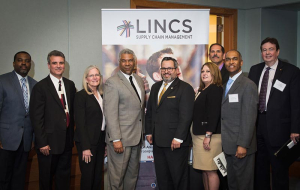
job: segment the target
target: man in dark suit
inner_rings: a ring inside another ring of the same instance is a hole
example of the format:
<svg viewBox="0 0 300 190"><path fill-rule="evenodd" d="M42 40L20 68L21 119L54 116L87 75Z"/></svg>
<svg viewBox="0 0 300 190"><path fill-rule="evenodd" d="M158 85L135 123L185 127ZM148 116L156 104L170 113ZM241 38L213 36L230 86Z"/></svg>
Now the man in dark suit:
<svg viewBox="0 0 300 190"><path fill-rule="evenodd" d="M223 46L222 45L218 43L215 43L211 45L209 49L209 56L210 60L218 66L220 70L222 77L222 84L228 83L227 82L229 78L229 73L226 68L224 62L223 63L225 51Z"/></svg>
<svg viewBox="0 0 300 190"><path fill-rule="evenodd" d="M28 154L32 146L33 129L32 128L29 116L29 98L31 90L36 83L36 81L27 75L31 67L31 56L26 51L22 51L15 54L13 63L14 71L4 74L0 76L0 190L13 189L17 189L21 190L25 188L25 179Z"/></svg>
<svg viewBox="0 0 300 190"><path fill-rule="evenodd" d="M38 158L39 168L39 184L40 189L52 189L52 181L54 175L55 177L56 189L70 189L71 161L73 142L74 125L73 112L73 103L76 90L73 82L61 76L65 69L65 57L62 52L55 50L49 53L47 58L50 74L44 79L37 83L32 92L30 106L30 115L35 134L35 145Z"/></svg>
<svg viewBox="0 0 300 190"><path fill-rule="evenodd" d="M106 81L104 91L104 113L106 120L107 127L106 130L106 138L108 158L108 190L130 190L135 189L139 170L140 152L141 139L144 131L145 95L144 82L137 74L133 73L134 67L136 65L137 61L136 57L133 51L129 49L123 49L119 54L119 65L120 71Z"/></svg>
<svg viewBox="0 0 300 190"><path fill-rule="evenodd" d="M280 147L290 139L295 142L299 140L300 126L300 98L300 91L299 87L300 79L300 70L295 66L277 59L280 51L278 41L274 38L265 38L261 44L261 52L264 62L258 64L251 67L249 74L249 78L255 82L258 88L259 96L259 104L257 126L257 141L258 149L256 157L255 189L258 190L262 189L263 190L270 189L270 163L272 168L272 190L280 190L289 189L289 165L279 158L277 158L274 154Z"/></svg>
<svg viewBox="0 0 300 190"><path fill-rule="evenodd" d="M168 57L164 57L162 60L160 69L163 80L154 84L151 91L147 107L146 120L146 137L148 142L153 145L154 160L158 185L159 189L188 189L188 163L187 165L190 141L189 130L193 113L193 107L195 94L193 88L187 83L181 80L177 77L178 69L178 63L174 58Z"/></svg>
<svg viewBox="0 0 300 190"><path fill-rule="evenodd" d="M258 95L256 86L253 81L244 76L241 69L243 63L241 54L235 50L231 50L226 53L225 58L225 65L230 77L227 83L224 87L221 111L221 123L222 145L227 163L227 173L228 185L230 190L254 190L254 166L256 147L255 125L257 113Z"/></svg>

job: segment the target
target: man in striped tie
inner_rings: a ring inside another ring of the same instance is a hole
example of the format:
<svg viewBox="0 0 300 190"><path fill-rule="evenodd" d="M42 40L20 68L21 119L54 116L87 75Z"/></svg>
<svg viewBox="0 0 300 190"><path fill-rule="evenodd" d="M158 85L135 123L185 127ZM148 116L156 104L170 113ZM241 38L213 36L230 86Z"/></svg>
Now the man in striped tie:
<svg viewBox="0 0 300 190"><path fill-rule="evenodd" d="M29 116L29 99L31 91L36 82L36 81L27 75L31 67L31 56L26 51L22 51L15 54L13 63L14 71L4 74L0 76L0 190L13 189L19 189L21 190L25 188L25 180L27 161L29 152L32 146L32 141L33 131Z"/></svg>

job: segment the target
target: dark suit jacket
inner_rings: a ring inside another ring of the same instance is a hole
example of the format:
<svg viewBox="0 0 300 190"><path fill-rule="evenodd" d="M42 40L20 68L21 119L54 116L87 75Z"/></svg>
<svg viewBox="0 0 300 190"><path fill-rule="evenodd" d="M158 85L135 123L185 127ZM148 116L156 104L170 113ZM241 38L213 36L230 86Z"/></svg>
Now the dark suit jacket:
<svg viewBox="0 0 300 190"><path fill-rule="evenodd" d="M267 122L267 126L263 126L267 128L269 139L269 143L274 147L278 147L283 145L290 137L290 133L300 133L300 73L299 69L295 66L284 62L279 60L278 64L273 81L272 86L267 105L267 112L266 116ZM261 74L266 63L263 62L258 64L251 67L248 77L253 81L254 81L258 88ZM278 80L286 85L283 92L273 87L276 80Z"/></svg>
<svg viewBox="0 0 300 190"><path fill-rule="evenodd" d="M57 93L54 85L49 75L47 77L36 84L32 91L30 105L30 116L34 130L35 136L35 145L37 149L49 145L51 150L49 154L61 154L65 149L66 142L70 147L74 146L73 145L74 124L73 109L73 104L76 91L74 82L67 79L63 78L64 85L65 87L69 110L70 120L69 126L67 131L66 122L66 115ZM68 142L65 141L68 134Z"/></svg>
<svg viewBox="0 0 300 190"><path fill-rule="evenodd" d="M163 81L158 82L153 85L151 91L147 106L146 121L145 130L146 128L146 134L152 134L154 137L156 145L162 147L170 147L172 142L173 138L177 138L183 140L182 146L189 146L190 138L188 138L190 125L192 120L193 112L193 107L195 94L192 86L187 83L176 78L168 88L162 97L159 105L157 105L158 99L158 93Z"/></svg>
<svg viewBox="0 0 300 190"><path fill-rule="evenodd" d="M0 140L4 149L13 151L17 150L21 142L22 138L24 143L24 151L30 151L31 147L33 131L30 119L26 114L22 90L17 76L14 70L13 72L7 73L0 76ZM31 91L36 82L35 80L28 76L29 89L31 93Z"/></svg>
<svg viewBox="0 0 300 190"><path fill-rule="evenodd" d="M224 84L228 82L227 81L229 80L229 73L226 68L225 65L225 63L224 63L222 68L220 72L221 72L222 79L222 83Z"/></svg>
<svg viewBox="0 0 300 190"><path fill-rule="evenodd" d="M77 142L79 142L82 149L83 150L91 149L91 146L96 146L100 141L104 141L104 139L100 139L100 135L102 126L103 117L102 110L97 100L93 94L91 95L87 94L87 93L84 89L76 93L75 97L74 106L74 114L76 126L75 134L74 139Z"/></svg>
<svg viewBox="0 0 300 190"><path fill-rule="evenodd" d="M256 86L254 83L242 74L235 80L228 92L224 97L226 85L224 88L224 92L222 101L221 114L221 128L222 146L225 153L231 155L235 155L238 145L247 149L247 155L255 153L257 149L256 136L256 128L255 126L257 115L258 94ZM237 102L230 102L229 95L235 95L239 98Z"/></svg>
<svg viewBox="0 0 300 190"><path fill-rule="evenodd" d="M221 124L220 120L221 112L221 103L222 99L223 89L220 85L220 87L214 84L211 84L211 85L201 92L201 93L197 98L194 103L193 122L193 134L196 135L205 135L207 131L212 132L215 134L220 134L221 132Z"/></svg>

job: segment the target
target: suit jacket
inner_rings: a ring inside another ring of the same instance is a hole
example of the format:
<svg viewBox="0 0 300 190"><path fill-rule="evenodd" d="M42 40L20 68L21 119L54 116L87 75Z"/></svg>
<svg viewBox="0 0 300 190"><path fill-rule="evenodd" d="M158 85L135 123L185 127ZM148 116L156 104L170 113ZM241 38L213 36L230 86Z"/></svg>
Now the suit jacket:
<svg viewBox="0 0 300 190"><path fill-rule="evenodd" d="M257 114L258 94L256 85L250 80L242 74L235 80L225 98L224 96L226 85L224 88L221 111L221 129L222 143L223 149L225 153L231 155L235 155L238 145L247 149L247 154L252 154L257 150L256 141L256 128L255 126ZM231 95L238 95L238 102L229 102L230 98L228 97Z"/></svg>
<svg viewBox="0 0 300 190"><path fill-rule="evenodd" d="M84 89L76 93L75 97L74 106L74 114L76 126L75 134L74 139L77 142L79 142L82 149L83 150L91 149L91 146L96 146L99 142L104 140L105 139L100 139L101 135L101 131L103 119L103 115L102 110L97 100L93 94L91 95L87 94L87 93Z"/></svg>
<svg viewBox="0 0 300 190"><path fill-rule="evenodd" d="M193 120L193 134L196 135L205 135L206 131L213 132L213 134L220 134L221 132L221 124L220 120L221 112L221 104L223 91L223 87L212 84L211 85L201 92L201 93L197 98L194 103Z"/></svg>
<svg viewBox="0 0 300 190"><path fill-rule="evenodd" d="M222 79L222 83L224 84L228 82L227 81L229 80L229 73L226 68L225 65L225 63L224 63L222 68L220 72L221 72Z"/></svg>
<svg viewBox="0 0 300 190"><path fill-rule="evenodd" d="M76 91L74 82L63 77L62 79L64 83L69 110L70 124L67 130L66 123L66 115L54 85L49 74L48 76L36 84L32 91L30 105L30 116L34 130L35 136L35 147L38 149L47 145L49 145L51 150L49 154L62 154L65 149L66 143L69 147L73 147L74 124L73 109L73 104ZM65 141L68 134L68 142Z"/></svg>
<svg viewBox="0 0 300 190"><path fill-rule="evenodd" d="M24 143L24 151L28 151L31 149L31 145L33 137L33 131L30 119L26 114L24 102L23 93L17 76L14 70L12 72L4 74L0 76L0 140L4 149L13 151L17 150L21 142L22 138ZM29 76L27 77L30 91L31 92L33 87L37 82Z"/></svg>
<svg viewBox="0 0 300 190"><path fill-rule="evenodd" d="M269 140L270 145L274 147L279 147L283 145L290 137L290 133L300 133L300 73L299 69L295 66L280 60L279 59L278 64L272 84L272 86L267 105L267 113L266 115L267 125L266 127L268 132ZM266 63L263 62L258 64L251 67L248 77L253 81L254 81L258 88L261 74ZM273 87L276 80L286 84L285 88L281 91Z"/></svg>
<svg viewBox="0 0 300 190"><path fill-rule="evenodd" d="M139 99L135 91L129 82L121 71L120 71L108 79L105 84L104 93L104 113L106 120L106 142L111 144L113 140L121 139L123 146L135 146L139 144L144 130L145 94L144 84L141 78L137 74L133 73L133 76L137 82L141 91L141 102Z"/></svg>
<svg viewBox="0 0 300 190"><path fill-rule="evenodd" d="M189 131L192 119L193 113L193 109L195 94L192 86L178 78L176 78L168 88L161 98L159 106L157 104L158 100L158 96L159 90L162 85L163 81L158 82L153 85L151 91L150 96L148 101L146 117L146 135L150 134L153 135L156 145L162 147L170 147L173 139L175 138L183 140L182 146L189 146L190 140L190 135Z"/></svg>

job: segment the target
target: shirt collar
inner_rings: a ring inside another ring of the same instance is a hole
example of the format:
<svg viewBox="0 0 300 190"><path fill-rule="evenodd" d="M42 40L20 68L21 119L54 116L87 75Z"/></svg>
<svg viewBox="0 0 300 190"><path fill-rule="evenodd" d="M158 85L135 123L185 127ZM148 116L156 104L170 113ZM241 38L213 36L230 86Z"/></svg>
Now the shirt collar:
<svg viewBox="0 0 300 190"><path fill-rule="evenodd" d="M234 81L242 74L242 69L240 72L236 74L232 77L229 77L230 79Z"/></svg>
<svg viewBox="0 0 300 190"><path fill-rule="evenodd" d="M59 80L61 80L62 84L63 82L62 77L59 79L54 76L50 73L50 77L53 83L55 84L59 83Z"/></svg>
<svg viewBox="0 0 300 190"><path fill-rule="evenodd" d="M273 64L270 68L273 70L276 70L278 65L278 59L277 59L274 65ZM264 70L268 67L270 66L267 66L265 63Z"/></svg>
<svg viewBox="0 0 300 190"><path fill-rule="evenodd" d="M128 81L129 79L129 77L132 76L133 78L133 73L130 75L123 73L120 69L120 71L127 79Z"/></svg>
<svg viewBox="0 0 300 190"><path fill-rule="evenodd" d="M24 77L23 77L20 75L15 71L14 71L17 76L19 81L23 78L27 79L26 80L26 82L28 78L27 75Z"/></svg>
<svg viewBox="0 0 300 190"><path fill-rule="evenodd" d="M222 67L224 66L224 62L218 66L220 71L221 71Z"/></svg>

